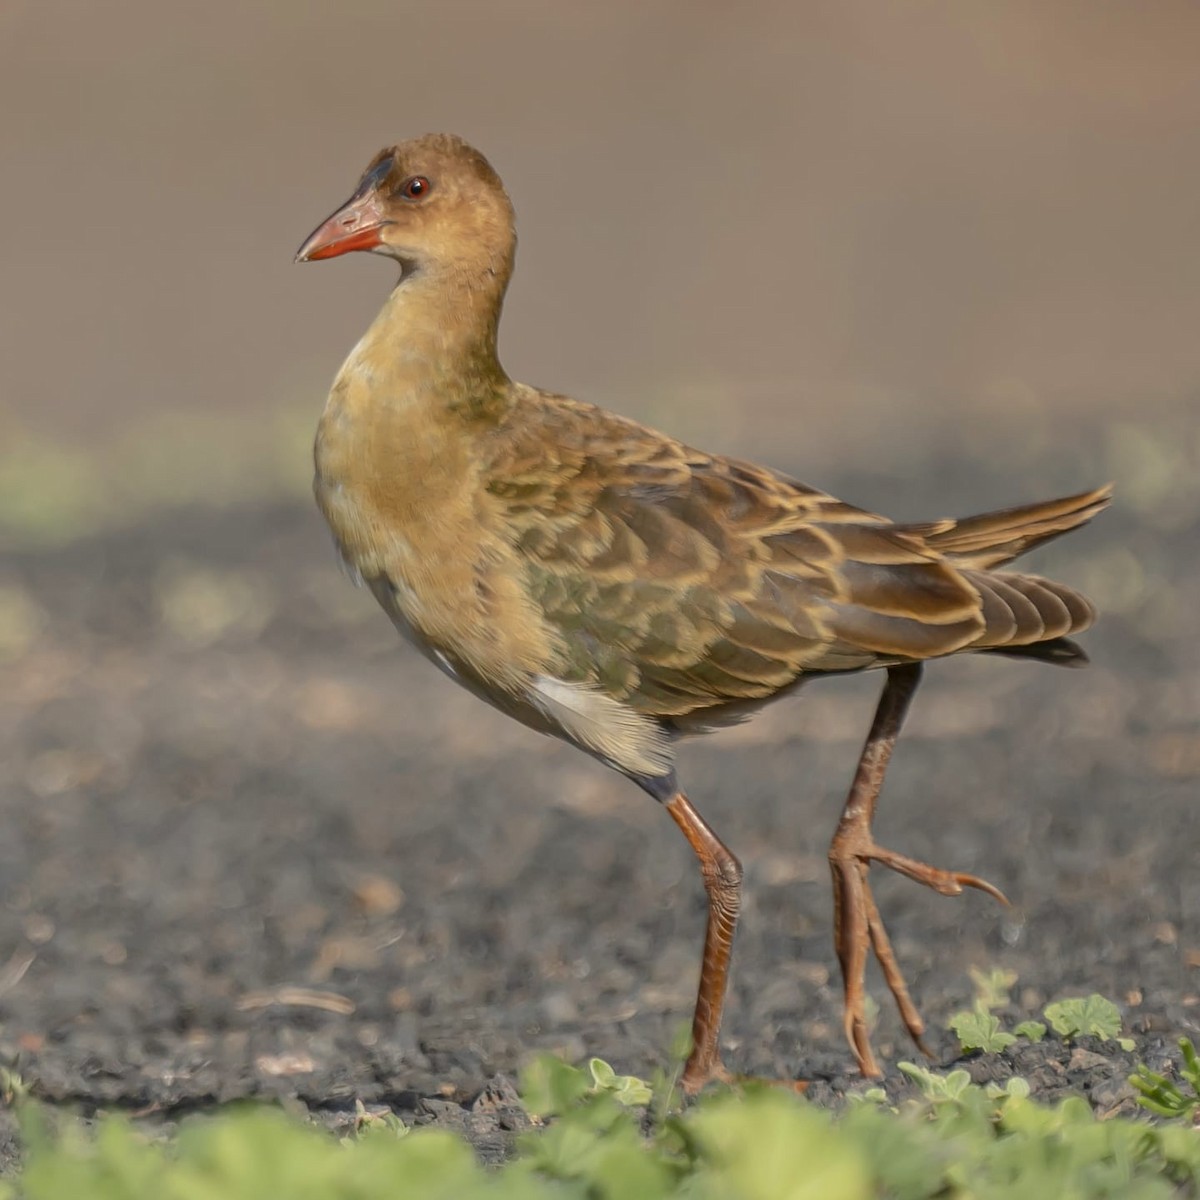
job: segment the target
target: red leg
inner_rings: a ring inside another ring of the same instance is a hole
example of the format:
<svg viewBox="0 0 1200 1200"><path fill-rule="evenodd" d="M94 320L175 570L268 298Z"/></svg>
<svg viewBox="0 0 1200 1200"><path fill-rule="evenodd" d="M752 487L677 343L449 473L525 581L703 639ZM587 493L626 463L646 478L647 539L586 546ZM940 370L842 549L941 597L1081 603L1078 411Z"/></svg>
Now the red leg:
<svg viewBox="0 0 1200 1200"><path fill-rule="evenodd" d="M698 859L708 899L708 913L700 978L692 1028L692 1049L684 1068L682 1086L685 1093L693 1096L712 1080L728 1083L761 1081L802 1093L808 1086L806 1081L782 1080L758 1080L730 1073L721 1060L719 1038L732 947L741 901L742 868L736 857L720 840L680 791L665 806L687 839Z"/></svg>
<svg viewBox="0 0 1200 1200"><path fill-rule="evenodd" d="M732 946L741 900L742 869L739 862L696 811L683 793L679 791L665 806L687 839L698 859L708 899L708 913L700 980L692 1027L693 1046L683 1072L682 1085L685 1092L695 1094L710 1080L730 1081L731 1077L720 1058L719 1035Z"/></svg>
<svg viewBox="0 0 1200 1200"><path fill-rule="evenodd" d="M868 948L875 953L905 1025L919 1048L928 1054L922 1038L925 1026L911 999L868 883L869 866L873 860L945 895L959 895L966 886L985 891L1004 903L1008 902L998 888L972 875L937 869L876 845L871 828L880 789L909 704L922 675L920 663L891 667L841 818L829 850L834 896L835 942L844 981L844 1029L864 1076L881 1075L869 1041L865 1012L865 976Z"/></svg>

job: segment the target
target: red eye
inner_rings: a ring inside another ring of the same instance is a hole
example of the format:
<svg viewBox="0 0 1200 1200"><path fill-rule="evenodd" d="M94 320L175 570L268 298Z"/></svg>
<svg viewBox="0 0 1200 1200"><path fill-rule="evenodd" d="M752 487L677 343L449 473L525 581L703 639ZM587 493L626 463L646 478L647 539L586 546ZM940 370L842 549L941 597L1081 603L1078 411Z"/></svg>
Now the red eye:
<svg viewBox="0 0 1200 1200"><path fill-rule="evenodd" d="M431 185L428 179L422 176L416 176L409 179L402 184L400 190L402 195L406 198L414 200L420 199L427 195L431 189Z"/></svg>

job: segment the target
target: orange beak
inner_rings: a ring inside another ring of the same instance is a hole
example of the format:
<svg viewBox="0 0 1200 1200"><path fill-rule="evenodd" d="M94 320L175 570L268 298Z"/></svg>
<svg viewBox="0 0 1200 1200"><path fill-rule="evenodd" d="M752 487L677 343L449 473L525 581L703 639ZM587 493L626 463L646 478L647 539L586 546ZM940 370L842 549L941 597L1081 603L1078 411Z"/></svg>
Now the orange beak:
<svg viewBox="0 0 1200 1200"><path fill-rule="evenodd" d="M372 186L361 188L350 200L316 228L297 252L295 262L307 262L330 258L354 251L373 249L381 244L381 229L389 223L376 189Z"/></svg>

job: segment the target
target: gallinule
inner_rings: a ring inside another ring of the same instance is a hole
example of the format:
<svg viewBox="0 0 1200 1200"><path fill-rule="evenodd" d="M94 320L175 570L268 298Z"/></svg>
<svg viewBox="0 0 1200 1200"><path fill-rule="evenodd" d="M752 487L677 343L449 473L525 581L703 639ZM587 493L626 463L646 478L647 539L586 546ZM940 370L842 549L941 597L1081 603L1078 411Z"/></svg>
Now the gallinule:
<svg viewBox="0 0 1200 1200"><path fill-rule="evenodd" d="M934 868L877 845L870 827L887 763L926 660L966 651L996 652L1072 666L1087 661L1070 637L1093 623L1094 607L1066 584L999 569L1030 548L1084 524L1109 502L1109 488L966 519L900 525L837 500L770 468L704 452L609 411L510 380L497 358L497 328L515 253L514 211L499 177L483 156L456 136L437 134L406 141L376 154L349 201L315 230L296 257L307 262L365 249L394 259L400 280L336 377L316 437L316 497L344 556L404 635L461 685L532 728L560 737L627 776L663 805L696 852L708 898L708 918L685 1090L730 1077L719 1054L719 1031L742 878L739 862L694 808L677 781L674 752L679 737L742 719L761 705L820 674L886 670L881 700L829 853L834 888L835 942L844 980L846 1033L863 1074L878 1075L864 1014L864 973L873 949L908 1030L919 1045L924 1027L906 988L867 880L875 862L949 896L971 887L1004 897L976 876Z"/></svg>

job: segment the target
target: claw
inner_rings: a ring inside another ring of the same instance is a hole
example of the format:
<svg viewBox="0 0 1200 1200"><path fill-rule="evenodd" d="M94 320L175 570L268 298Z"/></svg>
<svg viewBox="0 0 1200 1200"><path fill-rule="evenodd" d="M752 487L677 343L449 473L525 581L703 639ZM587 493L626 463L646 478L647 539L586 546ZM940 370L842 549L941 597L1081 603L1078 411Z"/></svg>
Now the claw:
<svg viewBox="0 0 1200 1200"><path fill-rule="evenodd" d="M973 888L984 892L1006 907L1011 907L1011 903L1005 894L999 889L987 881L978 877L966 874L960 874L956 876L959 885Z"/></svg>
<svg viewBox="0 0 1200 1200"><path fill-rule="evenodd" d="M974 875L935 868L904 855L880 847L872 843L857 852L859 860L865 862L875 861L945 896L959 896L966 886L985 892L1005 906L1010 904L1004 893L987 881Z"/></svg>
<svg viewBox="0 0 1200 1200"><path fill-rule="evenodd" d="M835 940L845 984L844 1030L861 1071L868 1078L882 1075L871 1048L866 1024L864 981L868 946L873 950L908 1033L919 1050L928 1058L935 1057L923 1038L925 1024L912 1001L866 877L870 863L877 862L946 896L958 896L967 886L985 892L1006 906L1010 903L997 887L974 875L935 868L867 841L865 845L844 846L842 852L830 855L837 899L835 910Z"/></svg>

